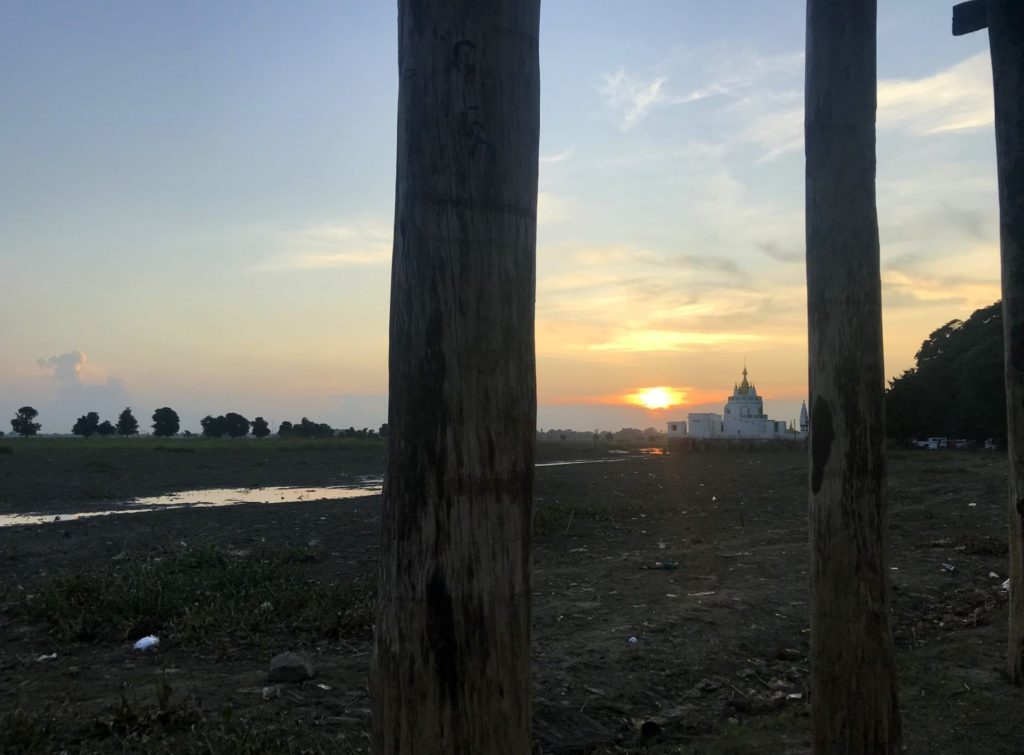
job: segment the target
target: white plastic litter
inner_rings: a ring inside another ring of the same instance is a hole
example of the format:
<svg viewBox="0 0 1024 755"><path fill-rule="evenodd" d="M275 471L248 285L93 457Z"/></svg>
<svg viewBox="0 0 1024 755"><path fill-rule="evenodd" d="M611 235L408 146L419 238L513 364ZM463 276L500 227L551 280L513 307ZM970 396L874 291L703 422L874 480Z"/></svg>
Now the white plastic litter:
<svg viewBox="0 0 1024 755"><path fill-rule="evenodd" d="M38 662L43 662L56 659L58 657L56 652L55 652L48 655L44 654L37 657L36 660Z"/></svg>
<svg viewBox="0 0 1024 755"><path fill-rule="evenodd" d="M990 577L988 578L998 578L999 576L997 573L993 572L990 571L988 576Z"/></svg>
<svg viewBox="0 0 1024 755"><path fill-rule="evenodd" d="M1010 588L1010 580L1008 577L1002 584L1001 589L1007 592Z"/></svg>
<svg viewBox="0 0 1024 755"><path fill-rule="evenodd" d="M638 638L634 636L632 636L628 638L628 643L632 645L634 645L638 643Z"/></svg>
<svg viewBox="0 0 1024 755"><path fill-rule="evenodd" d="M149 635L140 639L134 643L133 648L136 650L142 651L155 650L159 645L160 641L158 637L154 635Z"/></svg>

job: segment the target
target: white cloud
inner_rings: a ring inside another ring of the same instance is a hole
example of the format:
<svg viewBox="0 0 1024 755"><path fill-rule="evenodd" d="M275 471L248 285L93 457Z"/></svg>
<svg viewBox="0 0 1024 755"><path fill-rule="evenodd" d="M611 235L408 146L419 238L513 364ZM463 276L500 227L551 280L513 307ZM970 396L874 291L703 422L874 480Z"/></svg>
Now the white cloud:
<svg viewBox="0 0 1024 755"><path fill-rule="evenodd" d="M897 79L880 81L878 91L878 122L880 128L903 128L918 134L926 135L966 131L989 127L994 121L993 91L989 55L984 51L931 76L918 79Z"/></svg>

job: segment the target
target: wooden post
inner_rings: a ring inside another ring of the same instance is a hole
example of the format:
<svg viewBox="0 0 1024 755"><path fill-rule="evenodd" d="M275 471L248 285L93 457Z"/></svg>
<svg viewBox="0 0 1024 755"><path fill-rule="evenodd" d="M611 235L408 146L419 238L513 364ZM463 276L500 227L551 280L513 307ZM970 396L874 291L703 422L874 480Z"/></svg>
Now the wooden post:
<svg viewBox="0 0 1024 755"><path fill-rule="evenodd" d="M884 384L879 246L875 197L876 0L808 0L805 110L807 287L808 291L810 407L811 681L813 743L815 753L897 753L901 737L889 610L884 535L886 520L886 473L883 397Z"/></svg>
<svg viewBox="0 0 1024 755"><path fill-rule="evenodd" d="M953 7L953 35L957 36L988 28L993 73L1000 226L1002 301L1004 332L1008 447L1010 466L1009 493L1009 563L1010 595L1007 668L1009 677L1017 685L1024 684L1024 4L1018 0L969 0Z"/></svg>
<svg viewBox="0 0 1024 755"><path fill-rule="evenodd" d="M385 478L376 637L371 684L374 703L374 738L376 753L527 754L531 748L530 557L536 397L534 343L535 255L539 125L539 0L399 0L399 82L397 172L391 307L388 462Z"/></svg>
<svg viewBox="0 0 1024 755"><path fill-rule="evenodd" d="M1010 463L1009 502L1010 601L1008 649L1008 673L1015 684L1024 684L1024 4L1018 0L989 0L987 14L995 96L995 123L1000 214L1000 228L1008 445Z"/></svg>

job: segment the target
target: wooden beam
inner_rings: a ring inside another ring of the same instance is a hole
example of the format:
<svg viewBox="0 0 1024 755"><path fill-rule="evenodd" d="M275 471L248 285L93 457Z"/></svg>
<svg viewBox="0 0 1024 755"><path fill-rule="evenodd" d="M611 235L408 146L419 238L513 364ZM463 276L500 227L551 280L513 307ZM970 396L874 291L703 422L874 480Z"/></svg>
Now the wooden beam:
<svg viewBox="0 0 1024 755"><path fill-rule="evenodd" d="M987 13L986 0L969 0L953 6L952 32L954 36L960 36L987 28Z"/></svg>
<svg viewBox="0 0 1024 755"><path fill-rule="evenodd" d="M540 0L399 0L397 172L391 296L388 460L384 484L375 652L370 682L374 703L374 752L379 755L454 754L522 755L531 751L530 563L536 410L534 331L535 258L540 96L539 40Z"/></svg>
<svg viewBox="0 0 1024 755"><path fill-rule="evenodd" d="M900 752L901 731L890 620L886 550L886 467L884 409L884 375L879 240L875 197L876 29L876 3L872 0L808 0L805 86L806 238L810 397L810 648L813 752L817 755L895 755Z"/></svg>
<svg viewBox="0 0 1024 755"><path fill-rule="evenodd" d="M1008 674L1016 685L1024 685L1024 4L1019 0L992 0L989 5L989 34L994 86L995 126L1000 216L1002 302L1004 331L1008 450L1010 463L1009 538L1010 603L1009 607Z"/></svg>

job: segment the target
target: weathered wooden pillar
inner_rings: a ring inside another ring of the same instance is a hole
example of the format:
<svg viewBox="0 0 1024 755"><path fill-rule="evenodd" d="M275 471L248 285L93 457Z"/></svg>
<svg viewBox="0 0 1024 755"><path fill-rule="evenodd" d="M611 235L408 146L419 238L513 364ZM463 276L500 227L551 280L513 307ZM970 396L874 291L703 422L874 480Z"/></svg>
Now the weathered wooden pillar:
<svg viewBox="0 0 1024 755"><path fill-rule="evenodd" d="M397 169L390 335L389 454L385 478L376 639L372 676L375 752L431 754L529 753L531 744L530 567L533 467L536 403L534 341L535 253L539 119L539 0L399 0L399 88Z"/></svg>
<svg viewBox="0 0 1024 755"><path fill-rule="evenodd" d="M811 684L813 741L815 753L896 753L899 749L901 734L890 623L885 548L886 488L880 264L875 194L876 0L808 0L805 109L807 286L808 298L810 406Z"/></svg>
<svg viewBox="0 0 1024 755"><path fill-rule="evenodd" d="M1024 684L1024 4L1018 0L969 0L953 7L953 35L958 36L988 28L994 88L998 186L999 191L1002 300L1004 331L1008 445L1010 465L1009 496L1009 561L1010 597L1007 670L1014 684Z"/></svg>
<svg viewBox="0 0 1024 755"><path fill-rule="evenodd" d="M1018 0L988 0L988 23L995 95L995 124L998 170L1000 228L1008 445L1010 464L1009 502L1010 592L1008 672L1015 684L1024 684L1024 4Z"/></svg>

